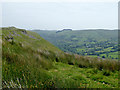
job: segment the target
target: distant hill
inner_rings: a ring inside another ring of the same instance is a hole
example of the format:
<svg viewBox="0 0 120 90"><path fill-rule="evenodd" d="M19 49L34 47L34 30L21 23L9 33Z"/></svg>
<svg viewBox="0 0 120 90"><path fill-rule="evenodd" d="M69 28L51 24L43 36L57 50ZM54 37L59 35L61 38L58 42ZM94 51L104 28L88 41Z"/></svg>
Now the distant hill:
<svg viewBox="0 0 120 90"><path fill-rule="evenodd" d="M57 33L65 31L72 31L72 29L64 29L62 30L56 31L56 33Z"/></svg>
<svg viewBox="0 0 120 90"><path fill-rule="evenodd" d="M80 56L76 54L71 54L65 53L47 41L43 39L40 35L34 32L28 31L26 30L13 27L5 27L3 28L2 29L2 87L5 88L94 88L116 88L118 85L118 61L114 60L110 60L97 58L88 57Z"/></svg>
<svg viewBox="0 0 120 90"><path fill-rule="evenodd" d="M118 59L118 52L117 54L118 48L118 32L117 30L113 30L97 29L98 30L94 29L89 29L91 30L87 29L89 30L71 30L73 31L66 30L66 32L61 31L57 31L57 33L54 31L34 31L32 32L37 32L39 34L44 38L49 41L56 46L65 52L77 54L87 56L92 56L104 58ZM58 33L59 32L61 33Z"/></svg>

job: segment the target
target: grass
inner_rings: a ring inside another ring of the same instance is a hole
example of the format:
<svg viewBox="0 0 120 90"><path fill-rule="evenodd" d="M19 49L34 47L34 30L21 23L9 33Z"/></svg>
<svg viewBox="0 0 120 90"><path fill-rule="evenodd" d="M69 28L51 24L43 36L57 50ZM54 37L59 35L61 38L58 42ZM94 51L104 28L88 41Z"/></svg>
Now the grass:
<svg viewBox="0 0 120 90"><path fill-rule="evenodd" d="M37 34L32 32L21 29L18 29L14 27L10 27L6 28L3 28L2 39L3 40L2 47L2 78L3 76L2 83L2 87L5 88L94 88L117 88L118 86L118 65L119 65L117 60L108 60L104 59L104 60L93 57L82 56L71 54L65 53L47 41L45 40Z"/></svg>
<svg viewBox="0 0 120 90"><path fill-rule="evenodd" d="M97 74L96 71L95 72L93 68L85 69L87 68L79 68L75 66L66 64L59 62L54 62L54 67L56 67L48 70L43 70L41 74L37 74L41 76L41 77L41 79L37 79L40 78L40 77L36 77L36 79L34 76L34 79L30 79L29 81L28 76L22 75L24 77L20 79L18 77L16 82L12 79L8 82L10 83L4 82L4 84L8 87L18 87L16 88L20 87L24 87L39 88L94 88L92 87L97 88L117 88L118 86L118 72L110 72L112 73L108 76L104 75L104 71L97 70ZM31 81L32 81L31 83L29 82ZM34 75L36 74L35 72Z"/></svg>
<svg viewBox="0 0 120 90"><path fill-rule="evenodd" d="M50 69L49 72L49 74L50 72L55 80L55 86L58 88L77 88L75 87L80 88L94 88L92 87L97 88L114 88L118 86L118 72L113 72L115 73L111 72L112 73L108 76L104 75L105 71L101 71L96 69L96 70L92 68L79 68L75 66L71 65L69 65L58 62L56 63L55 61L54 66L57 68L53 69Z"/></svg>

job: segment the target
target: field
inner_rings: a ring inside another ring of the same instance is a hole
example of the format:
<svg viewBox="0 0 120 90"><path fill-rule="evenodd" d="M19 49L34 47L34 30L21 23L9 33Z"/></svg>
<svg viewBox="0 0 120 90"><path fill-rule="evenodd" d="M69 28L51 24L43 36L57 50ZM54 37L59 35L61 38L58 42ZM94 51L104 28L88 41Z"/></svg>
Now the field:
<svg viewBox="0 0 120 90"><path fill-rule="evenodd" d="M49 31L35 30L32 32L37 32L41 36L59 48L65 52L77 54L85 56L94 56L104 58L114 59L118 59L118 31L116 30L104 30L100 29L98 30L75 30L71 31L71 30L53 31Z"/></svg>

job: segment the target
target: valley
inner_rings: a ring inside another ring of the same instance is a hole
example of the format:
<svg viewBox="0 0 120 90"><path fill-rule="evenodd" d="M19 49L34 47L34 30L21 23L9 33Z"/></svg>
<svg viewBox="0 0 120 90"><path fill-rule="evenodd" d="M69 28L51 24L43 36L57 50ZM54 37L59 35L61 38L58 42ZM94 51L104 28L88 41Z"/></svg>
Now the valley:
<svg viewBox="0 0 120 90"><path fill-rule="evenodd" d="M91 30L69 30L55 31L35 30L32 32L37 32L41 36L59 48L65 52L76 54L84 56L88 56L104 58L113 59L118 59L118 31L116 30L107 30L99 29L93 30L89 29Z"/></svg>

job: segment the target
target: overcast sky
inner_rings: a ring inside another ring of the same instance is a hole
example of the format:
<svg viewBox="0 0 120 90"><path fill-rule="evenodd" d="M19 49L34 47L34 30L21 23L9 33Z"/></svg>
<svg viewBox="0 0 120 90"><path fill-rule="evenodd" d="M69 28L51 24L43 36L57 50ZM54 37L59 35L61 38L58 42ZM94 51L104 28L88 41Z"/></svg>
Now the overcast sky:
<svg viewBox="0 0 120 90"><path fill-rule="evenodd" d="M78 2L78 0L72 1L74 0L70 0L70 2L67 1L69 0L66 0L62 2L60 2L57 0L56 1L52 0L54 2L49 2L46 0L44 2L40 1L39 2L36 0L33 2L33 0L29 0L32 2L21 2L18 0L20 2L15 2L12 0L13 2L7 2L9 0L6 0L6 3L5 0L3 4L2 2L2 22L3 26L14 26L19 28L32 29L52 30L58 30L68 28L81 30L80 29L93 29L97 28L102 29L114 29L118 27L118 5L117 0L105 0L102 2L99 0L97 1L99 2L95 2L95 0L91 0L91 2L87 2L87 0L83 1L83 0L80 1L82 2Z"/></svg>

